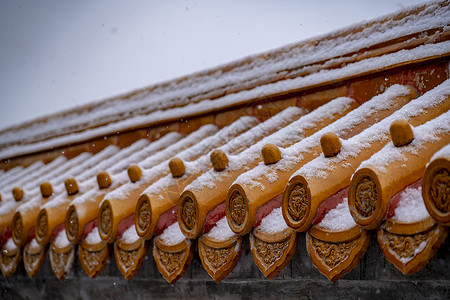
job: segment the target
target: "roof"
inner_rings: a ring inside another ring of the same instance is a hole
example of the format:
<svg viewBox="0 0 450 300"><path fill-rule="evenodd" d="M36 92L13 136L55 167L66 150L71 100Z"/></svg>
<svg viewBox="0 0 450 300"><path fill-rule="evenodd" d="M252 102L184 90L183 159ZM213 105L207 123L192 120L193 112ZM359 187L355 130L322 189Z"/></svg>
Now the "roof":
<svg viewBox="0 0 450 300"><path fill-rule="evenodd" d="M404 12L260 55L92 105L49 117L46 125L29 131L20 143L12 137L30 129L27 123L3 133L5 146L0 155L25 154L44 150L51 145L68 149L81 141L85 142L105 130L131 130L126 142L107 138L102 150L86 147L76 148L83 153L70 157L57 152L55 159L9 169L0 174L0 226L2 248L0 266L4 276L16 278L22 250L25 269L29 277L41 276L39 270L45 266L47 247L52 271L60 281L74 276L72 269L82 268L91 279L101 275L108 266L111 248L118 271L128 280L139 276L139 269L150 269L172 284L179 281L201 286L206 279L203 268L214 281L227 285L235 279L246 278L251 259L265 278L285 278L298 264L314 266L308 272L320 272L329 280L362 280L355 274L372 264L362 256L377 260L375 268L386 268L374 243L378 243L386 260L402 274L422 274L439 279L438 285L447 286L450 276L447 270L435 266L448 264L447 236L449 220L448 190L450 126L450 96L448 28L450 21L448 2L433 3ZM152 124L163 121L168 131L158 137L147 137ZM58 129L50 124L66 119L75 124ZM394 275L402 286L411 280L403 275ZM307 276L300 271L292 276L299 283ZM203 115L198 119L190 119L194 114ZM153 258L147 261L151 246Z"/></svg>
<svg viewBox="0 0 450 300"><path fill-rule="evenodd" d="M450 21L447 2L436 2L406 10L396 15L390 15L328 34L225 65L133 92L128 94L83 106L6 129L0 132L1 148L0 157L4 159L86 141L98 137L108 136L118 132L151 126L172 121L222 110L258 100L283 96L287 91L291 93L314 89L332 84L336 81L359 77L379 71L398 67L406 63L412 63L448 55L448 48L446 26Z"/></svg>

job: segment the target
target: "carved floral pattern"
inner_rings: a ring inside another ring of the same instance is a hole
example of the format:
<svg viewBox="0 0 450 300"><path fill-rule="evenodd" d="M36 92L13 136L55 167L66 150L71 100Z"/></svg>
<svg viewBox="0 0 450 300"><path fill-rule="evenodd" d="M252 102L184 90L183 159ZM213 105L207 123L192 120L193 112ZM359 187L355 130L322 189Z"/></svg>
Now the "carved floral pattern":
<svg viewBox="0 0 450 300"><path fill-rule="evenodd" d="M44 247L39 247L38 251L33 250L34 254L30 252L30 244L27 244L24 249L23 254L24 264L27 272L30 277L34 277L34 276L40 268L43 261L44 260L46 251Z"/></svg>
<svg viewBox="0 0 450 300"><path fill-rule="evenodd" d="M302 219L305 215L308 205L308 201L306 189L304 188L303 184L299 183L291 190L289 195L288 202L288 206L287 210L289 214L293 220L298 221Z"/></svg>
<svg viewBox="0 0 450 300"><path fill-rule="evenodd" d="M151 219L150 221L151 214L150 207L147 201L143 201L140 207L139 206L138 220L138 224L139 228L143 231L147 229L150 224Z"/></svg>
<svg viewBox="0 0 450 300"><path fill-rule="evenodd" d="M58 253L53 250L50 251L50 259L52 268L56 276L61 280L65 280L66 277L72 266L74 259L74 248L71 244L70 249L70 250L62 253Z"/></svg>
<svg viewBox="0 0 450 300"><path fill-rule="evenodd" d="M448 170L444 169L440 169L435 172L431 178L433 178L432 183L430 187L430 191L431 199L434 204L436 208L442 212L446 213L450 212L450 176Z"/></svg>
<svg viewBox="0 0 450 300"><path fill-rule="evenodd" d="M108 235L110 233L112 226L112 214L111 209L109 205L103 205L101 211L101 216L100 229L104 235Z"/></svg>
<svg viewBox="0 0 450 300"><path fill-rule="evenodd" d="M191 230L194 228L196 220L197 213L196 208L194 202L191 197L186 197L183 203L182 214L182 218L184 225L187 229Z"/></svg>
<svg viewBox="0 0 450 300"><path fill-rule="evenodd" d="M105 254L102 252L107 251L107 247L99 251L89 251L82 247L79 247L79 251L81 252L81 260L82 258L84 264L91 272L95 270L102 262L102 258Z"/></svg>
<svg viewBox="0 0 450 300"><path fill-rule="evenodd" d="M215 270L219 269L222 266L228 261L234 249L234 245L233 247L215 249L217 248L212 248L206 245L203 245L202 249L204 252L204 256L206 259L209 266L210 266Z"/></svg>
<svg viewBox="0 0 450 300"><path fill-rule="evenodd" d="M185 255L187 255L183 252L167 252L160 249L156 247L156 250L158 254L159 260L164 268L169 274L173 274L173 273L181 268L181 264Z"/></svg>
<svg viewBox="0 0 450 300"><path fill-rule="evenodd" d="M75 238L77 236L79 224L78 226L78 219L77 214L75 209L71 209L69 212L69 217L68 226L67 231L68 229L68 233L71 238Z"/></svg>
<svg viewBox="0 0 450 300"><path fill-rule="evenodd" d="M424 249L428 241L432 236L435 230L430 230L426 232L413 235L401 235L393 234L385 230L383 230L385 241L386 241L390 251L393 252L404 264L412 259L420 252Z"/></svg>
<svg viewBox="0 0 450 300"><path fill-rule="evenodd" d="M246 211L245 200L243 196L242 196L240 192L236 191L231 198L230 203L230 213L231 219L236 226L240 226L244 223L247 212Z"/></svg>
<svg viewBox="0 0 450 300"><path fill-rule="evenodd" d="M38 237L42 239L44 238L48 230L48 218L46 213L41 213L39 216L39 220L38 224L39 224L37 232Z"/></svg>
<svg viewBox="0 0 450 300"><path fill-rule="evenodd" d="M364 217L369 217L374 213L377 200L378 196L377 194L376 185L372 178L368 176L364 176L359 182L356 187L355 200L355 206L359 214Z"/></svg>
<svg viewBox="0 0 450 300"><path fill-rule="evenodd" d="M19 215L18 214L16 218L15 216L13 227L12 225L14 237L18 242L20 240L22 235L23 227L22 217Z"/></svg>
<svg viewBox="0 0 450 300"><path fill-rule="evenodd" d="M20 251L16 251L13 253L7 253L7 251L1 251L1 269L3 274L5 278L7 278L15 272L20 260Z"/></svg>
<svg viewBox="0 0 450 300"><path fill-rule="evenodd" d="M311 236L310 242L312 243L314 250L318 256L323 262L327 266L331 269L335 268L337 266L348 258L352 250L356 247L358 243L358 239L346 242L334 243L326 242L315 238Z"/></svg>
<svg viewBox="0 0 450 300"><path fill-rule="evenodd" d="M117 247L116 250L119 254L119 261L122 266L127 270L131 267L132 267L134 263L138 260L138 256L140 251L140 248L139 248L135 250L129 250L129 251L121 249L122 248Z"/></svg>
<svg viewBox="0 0 450 300"><path fill-rule="evenodd" d="M263 262L263 263L267 269L271 266L278 260L282 257L284 251L289 245L290 239L284 240L286 241L276 242L272 243L263 241L255 237L254 240L254 245L256 252L257 257L258 256L259 260Z"/></svg>

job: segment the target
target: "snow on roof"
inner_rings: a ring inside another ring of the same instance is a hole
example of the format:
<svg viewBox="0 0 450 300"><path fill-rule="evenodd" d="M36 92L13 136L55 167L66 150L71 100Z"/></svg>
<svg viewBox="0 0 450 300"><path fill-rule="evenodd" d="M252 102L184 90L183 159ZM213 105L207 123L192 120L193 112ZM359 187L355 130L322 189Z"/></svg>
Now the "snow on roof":
<svg viewBox="0 0 450 300"><path fill-rule="evenodd" d="M180 243L186 239L186 238L181 231L178 222L173 223L173 224L166 228L162 234L158 236L166 245L176 245ZM131 226L134 227L136 226Z"/></svg>
<svg viewBox="0 0 450 300"><path fill-rule="evenodd" d="M435 141L438 135L446 134L450 134L450 111L447 112L436 118L431 120L424 124L417 127L413 128L414 138L410 143L401 147L395 147L393 143L391 142L386 145L379 151L373 155L368 159L360 164L358 170L365 167L369 167L375 168L382 173L386 173L386 166L395 161L402 161L407 165L407 159L405 156L406 153L417 153L417 149L423 148L426 143Z"/></svg>
<svg viewBox="0 0 450 300"><path fill-rule="evenodd" d="M450 144L437 151L430 160L430 162L440 157L443 157L450 158Z"/></svg>
<svg viewBox="0 0 450 300"><path fill-rule="evenodd" d="M99 234L98 228L96 225L92 230L86 237L84 241L88 244L91 245L95 245L101 242L102 242L102 240Z"/></svg>
<svg viewBox="0 0 450 300"><path fill-rule="evenodd" d="M187 145L194 144L179 153L179 149L183 149L175 144L171 147L166 148L162 153L157 153L157 159L148 160L153 163L153 166L147 165L148 168L143 170L141 180L137 183L129 182L112 191L106 195L104 199L126 199L126 196L138 186L136 184L149 183L161 176L161 174L168 174L169 170L168 165L169 161L175 156L183 160L188 174L195 164L189 164L189 162L207 154L218 146L222 145L232 137L242 133L257 124L257 120L255 118L246 116L238 119L229 125L216 132L212 135L203 138L192 134L182 140ZM197 143L193 143L192 141L198 141ZM166 152L170 149L170 153ZM202 127L213 125L206 125ZM205 163L202 165L209 165Z"/></svg>
<svg viewBox="0 0 450 300"><path fill-rule="evenodd" d="M231 139L226 139L227 143L218 148L228 154L237 150L244 149L248 147L253 148L255 141L258 146L260 141L268 132L272 132L287 125L289 122L303 114L303 109L296 107L289 107L274 116L259 124L253 127L247 131ZM213 173L211 176L219 172L212 172L209 154L207 151L202 157L193 162L185 162L186 172L181 178L182 179L186 178L194 174L204 173L194 181L193 183L198 181L198 179L207 177L207 184L214 184L213 179L207 176L206 174ZM144 192L148 194L157 194L164 190L166 187L176 183L178 179L174 178L169 174L163 178L148 187ZM162 194L159 199L163 199ZM199 182L205 182L201 179ZM259 153L255 155L259 157Z"/></svg>
<svg viewBox="0 0 450 300"><path fill-rule="evenodd" d="M346 167L345 164L341 164L347 157L355 157L367 148L372 144L379 141L387 141L389 138L389 128L392 122L398 119L409 119L422 113L424 109L435 107L439 103L445 101L450 93L450 80L447 80L439 86L420 97L409 102L389 116L347 140L341 140L342 148L337 156L329 158L325 158L323 152L320 156L303 166L290 177L301 175L308 179L317 178L325 178L338 167ZM444 130L449 127L448 120L442 124ZM367 165L367 161L362 163L360 167ZM436 129L440 127L438 125Z"/></svg>
<svg viewBox="0 0 450 300"><path fill-rule="evenodd" d="M140 239L139 235L137 233L136 228L134 224L132 224L129 228L124 231L121 238L121 241L127 244L131 244L135 242Z"/></svg>
<svg viewBox="0 0 450 300"><path fill-rule="evenodd" d="M277 175L272 171L277 170L284 171L291 170L293 164L302 160L302 153L310 151L319 145L321 136L326 133L333 132L340 136L344 136L353 128L364 122L368 119L376 112L382 110L387 110L395 104L395 97L409 94L409 90L406 86L394 85L386 90L383 94L374 97L360 106L356 108L338 120L320 130L314 134L287 148L281 148L282 158L277 164L265 165L261 163L256 167L249 171L242 174L236 179L234 183L238 183L249 186L253 188L258 187L264 191L264 187L259 183L259 179L268 174L274 174L269 178L275 181Z"/></svg>
<svg viewBox="0 0 450 300"><path fill-rule="evenodd" d="M60 230L55 239L54 243L57 248L64 248L70 245L70 243L67 237L65 230Z"/></svg>
<svg viewBox="0 0 450 300"><path fill-rule="evenodd" d="M14 242L12 237L10 237L7 241L4 246L6 250L11 251L13 251L17 249L17 245Z"/></svg>
<svg viewBox="0 0 450 300"><path fill-rule="evenodd" d="M371 46L379 45L397 38L426 31L432 29L440 30L450 23L450 10L447 3L435 3L413 8L407 8L399 17L399 12L375 20L354 25L323 36L317 37L272 51L250 57L225 65L154 86L122 96L91 104L55 115L3 130L0 134L2 145L13 145L0 151L0 157L5 158L86 140L95 137L164 120L177 119L191 115L196 115L257 98L272 96L282 91L298 89L348 76L356 76L367 71L381 69L403 62L441 54L448 52L450 42L444 42L433 45L424 45L411 50L404 50L379 57L365 59L338 69L325 70L329 65L341 61L345 63L354 61L358 52L368 51ZM55 138L28 145L14 145L20 141L31 142L50 137ZM238 92L220 97L221 90L233 88ZM297 78L305 71L313 74Z"/></svg>
<svg viewBox="0 0 450 300"><path fill-rule="evenodd" d="M142 139L123 149L108 158L102 156L97 164L93 164L76 178L80 180L79 188L80 192L75 199L84 202L86 199L95 200L97 195L105 192L98 188L96 176L99 172L105 170L109 173L112 182L110 188L115 188L129 180L125 169L132 164L139 162L144 157L156 151L162 150L168 145L180 138L180 134L176 133L171 133L154 142L149 144L148 140ZM49 208L56 207L65 202L67 198L67 194L63 193L43 205L42 208Z"/></svg>
<svg viewBox="0 0 450 300"><path fill-rule="evenodd" d="M261 150L264 145L268 143L273 143L281 147L288 146L294 142L298 142L305 137L305 131L316 126L325 119L330 118L334 115L340 113L348 108L354 100L345 97L341 97L333 100L327 103L306 115L301 117L297 120L286 126L286 118L282 112L267 120L253 129L268 127L278 127L279 130L265 137L256 143L252 144L249 148L236 155L228 156L229 162L226 170L231 171L243 169L249 164L261 158ZM200 190L206 187L211 189L215 187L216 183L220 183L222 178L228 176L228 172L216 172L212 169L203 174L187 186L184 190ZM245 133L239 140L244 140L248 138ZM221 148L226 152L227 144Z"/></svg>
<svg viewBox="0 0 450 300"><path fill-rule="evenodd" d="M225 216L218 221L217 221L214 227L206 234L208 238L214 239L218 241L225 241L235 236L235 234L231 229L228 224L226 217L227 216Z"/></svg>
<svg viewBox="0 0 450 300"><path fill-rule="evenodd" d="M357 226L353 218L350 213L348 205L348 199L349 198L345 197L342 202L337 205L336 207L328 212L317 226L323 228L328 229L334 231L342 231L350 229Z"/></svg>
<svg viewBox="0 0 450 300"><path fill-rule="evenodd" d="M284 231L288 226L284 220L281 207L280 207L273 210L272 211L272 212L262 219L260 225L256 228L263 232L268 233L276 233Z"/></svg>
<svg viewBox="0 0 450 300"><path fill-rule="evenodd" d="M5 175L3 180L1 181L0 185L0 189L2 193L9 192L11 189L11 185L14 185L16 181L20 180L21 179L26 176L30 176L31 173L35 172L35 170L40 169L45 164L41 161L39 161L35 162L26 168L23 168L18 171L14 175L10 176ZM7 174L8 172L4 173Z"/></svg>
<svg viewBox="0 0 450 300"><path fill-rule="evenodd" d="M422 188L420 184L417 188L412 187L408 187L400 192L400 199L394 212L392 219L400 222L407 223L411 223L418 222L427 218L430 216L427 210L423 201L422 194Z"/></svg>

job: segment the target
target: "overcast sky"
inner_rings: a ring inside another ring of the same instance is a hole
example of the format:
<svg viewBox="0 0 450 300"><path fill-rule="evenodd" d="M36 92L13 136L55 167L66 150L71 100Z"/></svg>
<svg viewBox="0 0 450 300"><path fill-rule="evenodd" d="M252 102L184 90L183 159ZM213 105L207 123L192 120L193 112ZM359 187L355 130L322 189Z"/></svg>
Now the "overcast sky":
<svg viewBox="0 0 450 300"><path fill-rule="evenodd" d="M0 128L96 100L102 99L149 85L208 68L253 54L276 48L362 21L390 13L408 6L424 2L424 0L350 0L328 1L322 0L300 1L283 0L271 1L258 0L252 1L192 1L188 0L172 1L109 1L105 0L87 1L5 1L0 1Z"/></svg>

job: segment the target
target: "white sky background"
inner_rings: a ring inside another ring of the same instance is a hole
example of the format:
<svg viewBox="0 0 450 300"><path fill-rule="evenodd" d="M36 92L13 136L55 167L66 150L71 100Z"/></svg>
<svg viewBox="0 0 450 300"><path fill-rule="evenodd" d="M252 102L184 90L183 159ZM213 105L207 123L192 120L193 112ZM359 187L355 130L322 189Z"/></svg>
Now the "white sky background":
<svg viewBox="0 0 450 300"><path fill-rule="evenodd" d="M96 100L102 99L152 84L167 80L299 41L320 34L324 34L348 25L390 13L402 8L424 2L424 0L353 0L267 1L263 0L245 1L193 1L189 0L165 1L104 1L10 1L0 1L0 128Z"/></svg>

